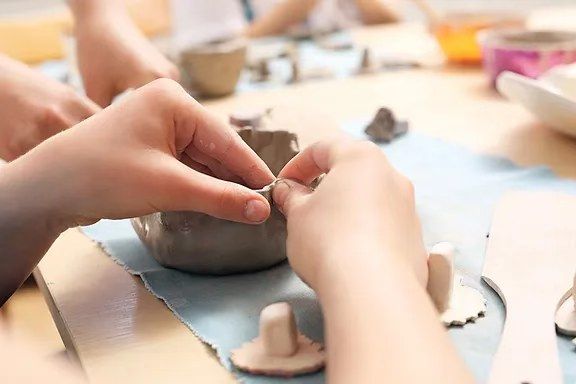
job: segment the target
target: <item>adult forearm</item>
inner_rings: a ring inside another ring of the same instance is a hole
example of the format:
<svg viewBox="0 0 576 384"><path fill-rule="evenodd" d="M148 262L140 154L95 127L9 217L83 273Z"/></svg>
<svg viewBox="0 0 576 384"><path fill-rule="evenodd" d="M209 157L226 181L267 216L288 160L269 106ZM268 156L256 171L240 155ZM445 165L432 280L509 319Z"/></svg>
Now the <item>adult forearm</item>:
<svg viewBox="0 0 576 384"><path fill-rule="evenodd" d="M325 318L328 360L327 371L329 383L371 382L410 383L435 382L462 384L474 381L451 344L426 293L408 264L400 260L385 262L383 252L374 251L372 257L356 254L352 251L331 257L350 260L345 268L327 273L320 280L318 291Z"/></svg>
<svg viewBox="0 0 576 384"><path fill-rule="evenodd" d="M319 0L284 0L273 8L270 12L257 18L247 29L244 33L249 37L258 37L281 34L286 32L290 27L299 23L305 20L313 9L317 4Z"/></svg>
<svg viewBox="0 0 576 384"><path fill-rule="evenodd" d="M44 187L37 176L40 167L30 168L25 161L19 159L9 164L0 166L0 307L5 302L30 274L42 257L64 228L64 224L58 221L58 216L54 214L55 208L51 204L55 191Z"/></svg>
<svg viewBox="0 0 576 384"><path fill-rule="evenodd" d="M400 17L397 11L390 5L380 0L356 0L356 4L360 12L362 19L365 24L374 24L391 23L399 21Z"/></svg>

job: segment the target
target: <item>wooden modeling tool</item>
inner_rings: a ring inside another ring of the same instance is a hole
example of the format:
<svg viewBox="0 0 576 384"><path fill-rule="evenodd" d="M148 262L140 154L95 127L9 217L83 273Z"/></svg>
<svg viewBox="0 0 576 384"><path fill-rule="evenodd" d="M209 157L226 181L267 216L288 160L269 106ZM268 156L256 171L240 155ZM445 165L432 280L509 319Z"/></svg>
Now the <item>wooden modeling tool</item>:
<svg viewBox="0 0 576 384"><path fill-rule="evenodd" d="M526 192L507 193L498 204L493 218L482 277L499 295L506 307L506 318L499 348L494 358L489 383L510 383L553 384L562 382L554 323L558 300L572 282L576 252L576 196L553 192Z"/></svg>
<svg viewBox="0 0 576 384"><path fill-rule="evenodd" d="M486 312L486 301L480 292L470 287L463 285L461 277L455 273L454 264L454 246L446 241L435 245L430 252L428 262L429 275L427 289L429 295L440 315L442 321L446 326L453 325L464 325L469 321L473 321Z"/></svg>
<svg viewBox="0 0 576 384"><path fill-rule="evenodd" d="M298 332L295 316L289 304L284 302L280 302L268 306L262 310L260 317L260 333L257 338L232 351L231 360L234 366L241 370L254 374L273 376L289 377L318 371L324 367L325 361L325 356L321 345L312 341Z"/></svg>

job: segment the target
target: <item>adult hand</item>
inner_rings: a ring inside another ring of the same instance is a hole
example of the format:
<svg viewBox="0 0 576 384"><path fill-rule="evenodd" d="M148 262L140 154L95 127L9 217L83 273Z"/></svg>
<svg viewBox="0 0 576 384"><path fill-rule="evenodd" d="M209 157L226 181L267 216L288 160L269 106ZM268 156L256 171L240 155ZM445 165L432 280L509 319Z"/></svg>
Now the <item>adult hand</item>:
<svg viewBox="0 0 576 384"><path fill-rule="evenodd" d="M49 137L83 120L99 110L98 106L89 100L75 93L72 88L51 79L21 63L0 55L0 158L10 161L25 153Z"/></svg>
<svg viewBox="0 0 576 384"><path fill-rule="evenodd" d="M421 282L425 284L427 277L427 255L424 249L419 221L415 210L414 195L411 183L391 166L380 149L371 143L346 141L325 141L308 147L289 162L279 174L279 178L287 179L277 184L273 193L274 201L287 217L288 227L287 249L290 263L296 272L314 288L318 285L318 281L331 272L346 270L352 264L365 264L366 268L391 262L407 262ZM322 173L328 173L314 192L306 186ZM346 258L333 256L348 253Z"/></svg>
<svg viewBox="0 0 576 384"><path fill-rule="evenodd" d="M137 28L123 9L115 9L111 11L92 12L78 20L76 28L78 64L87 96L103 107L109 105L115 96L130 88L137 88L159 78L179 79L179 72L176 66L164 57L147 39Z"/></svg>
<svg viewBox="0 0 576 384"><path fill-rule="evenodd" d="M268 217L270 208L266 199L247 187L261 188L275 179L265 164L240 138L231 127L207 111L184 91L178 84L170 80L160 79L133 92L124 99L82 123L46 142L10 166L20 167L28 182L37 188L29 187L25 193L38 201L37 190L54 191L43 196L42 203L65 227L94 222L101 218L127 218L159 211L192 210L231 220L249 223L260 223ZM222 179L233 180L248 186L243 185Z"/></svg>

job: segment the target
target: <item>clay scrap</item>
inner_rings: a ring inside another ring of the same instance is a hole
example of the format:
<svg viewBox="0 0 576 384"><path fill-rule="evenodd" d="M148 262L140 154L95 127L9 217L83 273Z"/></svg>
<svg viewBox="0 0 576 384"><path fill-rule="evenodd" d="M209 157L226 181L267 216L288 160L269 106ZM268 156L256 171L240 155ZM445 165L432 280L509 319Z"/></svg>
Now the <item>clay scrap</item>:
<svg viewBox="0 0 576 384"><path fill-rule="evenodd" d="M365 133L369 136L372 141L379 143L389 143L394 139L407 133L408 129L408 121L398 121L395 117L393 112L389 108L383 107L377 111L375 116L365 129Z"/></svg>
<svg viewBox="0 0 576 384"><path fill-rule="evenodd" d="M133 219L132 224L138 236L151 252L152 256L163 266L194 273L218 275L258 271L279 263L286 259L286 222L284 216L273 206L270 216L264 223L257 225L244 224L218 219L198 212L160 212ZM273 131L255 130L251 128L243 128L238 131L240 136L264 161L276 176L290 159L298 153L297 135L286 131ZM270 188L259 192L271 202L272 192Z"/></svg>
<svg viewBox="0 0 576 384"><path fill-rule="evenodd" d="M325 363L325 356L322 346L299 333L294 313L290 305L284 302L278 302L270 305L263 309L260 316L259 336L253 340L244 344L239 348L231 352L231 361L236 368L254 374L270 376L290 377L315 372L323 368Z"/></svg>
<svg viewBox="0 0 576 384"><path fill-rule="evenodd" d="M480 292L470 287L464 285L460 276L455 273L454 268L454 248L452 244L446 242L442 242L435 245L430 252L428 261L429 275L427 290L429 295L440 315L441 320L445 326L456 325L463 325L470 321L474 321L479 317L484 315L486 310L486 301Z"/></svg>

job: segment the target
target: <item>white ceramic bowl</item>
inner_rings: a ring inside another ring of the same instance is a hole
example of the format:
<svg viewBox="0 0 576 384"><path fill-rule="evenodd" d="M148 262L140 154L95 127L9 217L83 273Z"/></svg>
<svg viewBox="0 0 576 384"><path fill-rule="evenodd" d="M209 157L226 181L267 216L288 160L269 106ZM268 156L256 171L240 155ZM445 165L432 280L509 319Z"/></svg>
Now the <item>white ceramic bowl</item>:
<svg viewBox="0 0 576 384"><path fill-rule="evenodd" d="M509 99L521 104L538 118L542 122L549 127L576 138L576 101L565 96L555 87L545 82L536 80L510 72L503 72L498 78L496 84L498 91Z"/></svg>

